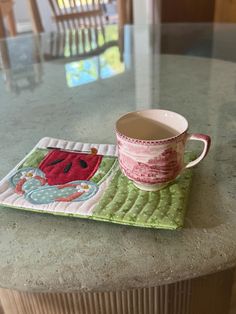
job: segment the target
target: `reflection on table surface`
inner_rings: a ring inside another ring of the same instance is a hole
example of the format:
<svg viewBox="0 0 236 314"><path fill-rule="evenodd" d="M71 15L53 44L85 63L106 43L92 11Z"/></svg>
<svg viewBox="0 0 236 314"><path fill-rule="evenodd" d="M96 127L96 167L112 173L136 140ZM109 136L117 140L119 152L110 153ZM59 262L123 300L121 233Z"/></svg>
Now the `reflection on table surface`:
<svg viewBox="0 0 236 314"><path fill-rule="evenodd" d="M28 90L33 90L36 86L42 82L42 59L40 55L40 51L38 38L34 37L25 37L24 40L24 44L19 44L13 40L5 41L0 41L0 45L1 65L3 73L3 78L7 89L16 93L20 93L20 91L30 89Z"/></svg>
<svg viewBox="0 0 236 314"><path fill-rule="evenodd" d="M27 89L31 90L41 83L43 72L43 62L57 61L65 64L66 79L69 87L73 87L91 82L100 78L105 79L123 72L125 68L123 60L123 46L119 37L124 33L119 31L116 25L111 25L105 28L94 28L69 31L64 33L56 33L52 32L41 36L24 36L11 40L2 40L0 43L0 49L2 64L2 68L7 89L19 93L20 90Z"/></svg>
<svg viewBox="0 0 236 314"><path fill-rule="evenodd" d="M100 55L89 58L84 59L84 60L67 63L65 65L66 77L67 83L69 87L74 87L96 81L96 80L101 79L106 79L124 72L125 68L124 63L120 61L119 56L119 51L117 47L111 47L104 52Z"/></svg>
<svg viewBox="0 0 236 314"><path fill-rule="evenodd" d="M41 84L43 79L44 62L63 64L66 80L68 87L79 86L119 75L133 68L136 73L136 81L145 77L146 83L152 84L153 63L160 54L177 54L221 59L236 62L236 46L234 40L236 33L235 25L205 24L162 24L150 26L135 26L127 25L121 29L115 24L73 30L59 31L34 35L25 35L0 41L1 66L6 88L19 94L24 89L32 90Z"/></svg>

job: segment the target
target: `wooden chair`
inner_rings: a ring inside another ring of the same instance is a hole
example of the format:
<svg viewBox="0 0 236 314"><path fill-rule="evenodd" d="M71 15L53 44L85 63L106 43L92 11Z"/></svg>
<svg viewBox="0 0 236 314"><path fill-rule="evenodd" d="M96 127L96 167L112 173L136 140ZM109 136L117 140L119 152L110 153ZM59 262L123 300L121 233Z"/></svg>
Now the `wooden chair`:
<svg viewBox="0 0 236 314"><path fill-rule="evenodd" d="M5 27L3 21L3 17L2 12L0 7L0 39L5 37L6 35Z"/></svg>
<svg viewBox="0 0 236 314"><path fill-rule="evenodd" d="M55 23L58 31L60 32L64 32L68 30L72 30L84 28L88 28L95 27L93 28L103 27L105 19L104 16L101 3L102 0L92 0L90 4L87 0L48 0L51 8L52 14L52 19ZM36 0L27 0L31 16L33 26L33 30L36 34L44 31Z"/></svg>
<svg viewBox="0 0 236 314"><path fill-rule="evenodd" d="M9 33L11 36L15 36L17 35L16 26L13 8L14 2L11 0L0 0L0 38L6 36L6 32L3 21L3 17L7 18L6 19L7 24Z"/></svg>
<svg viewBox="0 0 236 314"><path fill-rule="evenodd" d="M117 0L118 18L118 25L120 29L123 29L124 25L129 24L133 24L133 1L131 0Z"/></svg>
<svg viewBox="0 0 236 314"><path fill-rule="evenodd" d="M70 60L76 59L76 60L85 58L89 56L98 55L105 51L107 49L115 46L119 47L119 40L107 40L103 29L93 28L87 29L82 29L65 32L51 32L49 38L48 43L44 49L44 56L45 60L58 60L67 62Z"/></svg>
<svg viewBox="0 0 236 314"><path fill-rule="evenodd" d="M59 29L60 30L64 31L68 29L70 30L74 29L83 28L87 28L96 27L94 28L102 27L104 24L103 16L103 12L101 4L101 0L92 0L90 4L87 0L49 0L50 5L53 13L52 17L56 24Z"/></svg>
<svg viewBox="0 0 236 314"><path fill-rule="evenodd" d="M57 32L50 35L55 38L51 41L53 48L51 44L51 50L47 57L51 56L56 57L63 57L66 46L69 46L70 55L72 55L72 50L74 55L88 51L95 50L99 45L99 36L103 38L103 42L105 42L105 32L104 27L105 17L103 13L101 2L103 0L93 0L89 2L86 0L48 0L52 14L52 19L55 23L57 30ZM31 15L34 33L39 33L44 31L36 0L28 0L28 3ZM76 48L72 49L72 46Z"/></svg>
<svg viewBox="0 0 236 314"><path fill-rule="evenodd" d="M117 46L121 49L120 40L107 40L105 32L105 15L102 8L102 0L48 0L52 11L52 18L55 22L57 30L56 32L51 32L44 56L46 60L57 59L63 60L64 59L82 58L89 56L98 54L112 46ZM27 0L32 18L33 29L36 34L44 31L36 0ZM123 51L121 51L121 60L123 57Z"/></svg>
<svg viewBox="0 0 236 314"><path fill-rule="evenodd" d="M101 4L101 0L94 0L90 3L86 0L49 0L53 15L52 18L55 22L57 27L58 33L60 34L59 41L61 38L63 46L65 46L66 38L67 36L69 44L70 55L72 55L72 46L74 46L75 55L81 53L81 51L79 53L79 48L84 54L87 49L90 52L100 46L98 42L99 33L101 34L104 42L105 41L104 18Z"/></svg>

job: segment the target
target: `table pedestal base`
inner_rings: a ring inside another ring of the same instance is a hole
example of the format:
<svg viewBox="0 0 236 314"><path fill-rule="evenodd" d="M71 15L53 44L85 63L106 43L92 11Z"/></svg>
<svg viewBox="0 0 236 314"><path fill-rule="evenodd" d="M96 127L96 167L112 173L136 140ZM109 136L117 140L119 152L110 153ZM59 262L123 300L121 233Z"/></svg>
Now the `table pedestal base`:
<svg viewBox="0 0 236 314"><path fill-rule="evenodd" d="M210 275L190 280L183 281L172 284L159 286L150 288L136 289L123 291L92 293L37 293L21 292L5 289L0 289L0 299L3 313L6 314L102 314L227 314L229 309L234 270L235 269L231 269Z"/></svg>

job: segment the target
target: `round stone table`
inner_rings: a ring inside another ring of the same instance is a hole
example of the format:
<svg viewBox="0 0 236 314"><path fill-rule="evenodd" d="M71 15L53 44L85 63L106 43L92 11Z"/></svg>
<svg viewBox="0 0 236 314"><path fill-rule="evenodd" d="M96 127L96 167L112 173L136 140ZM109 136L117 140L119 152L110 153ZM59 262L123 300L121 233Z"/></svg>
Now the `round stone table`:
<svg viewBox="0 0 236 314"><path fill-rule="evenodd" d="M0 85L1 104L0 111L1 157L0 176L2 177L44 136L89 142L114 143L114 124L117 118L125 112L149 107L173 110L182 114L189 120L190 132L202 132L212 136L212 146L208 157L195 169L184 230L174 231L144 229L43 214L39 214L1 207L0 213L0 299L6 314L11 313L84 313L88 314L143 313L221 313L228 307L232 281L232 275L236 262L236 249L235 166L236 152L235 129L236 105L235 101L236 85L236 63L215 59L172 55L152 56L152 67L147 69L145 61L140 66L143 71L135 71L134 63L122 73L104 80L100 79L92 83L71 88L67 86L64 63L49 61L40 63L41 81L33 88L6 91L6 85L2 79ZM148 81L141 75L149 70L153 75ZM206 306L213 297L215 305ZM6 73L14 75L14 67ZM143 56L136 53L136 58ZM150 99L144 104L143 99Z"/></svg>

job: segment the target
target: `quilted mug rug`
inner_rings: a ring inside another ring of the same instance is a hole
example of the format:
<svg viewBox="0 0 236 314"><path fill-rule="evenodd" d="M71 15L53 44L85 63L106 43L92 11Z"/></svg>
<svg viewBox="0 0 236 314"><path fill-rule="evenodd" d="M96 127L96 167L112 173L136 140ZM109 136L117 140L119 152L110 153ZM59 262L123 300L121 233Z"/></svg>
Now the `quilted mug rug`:
<svg viewBox="0 0 236 314"><path fill-rule="evenodd" d="M117 149L115 145L107 144L88 144L49 138L43 138L34 148L0 183L0 205L24 210L77 217L143 227L169 229L177 229L183 227L188 195L192 176L192 170L186 170L174 181L162 190L155 192L149 192L140 190L126 177L120 171L117 158ZM194 157L192 153L185 154L186 163Z"/></svg>

